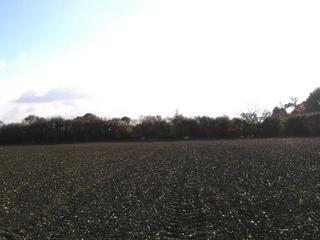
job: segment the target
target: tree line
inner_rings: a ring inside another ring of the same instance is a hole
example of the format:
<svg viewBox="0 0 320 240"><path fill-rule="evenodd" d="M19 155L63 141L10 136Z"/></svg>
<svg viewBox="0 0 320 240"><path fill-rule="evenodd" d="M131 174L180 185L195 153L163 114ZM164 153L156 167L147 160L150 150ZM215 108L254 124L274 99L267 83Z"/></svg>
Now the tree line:
<svg viewBox="0 0 320 240"><path fill-rule="evenodd" d="M221 139L244 138L273 137L285 137L320 136L320 87L312 92L305 101L298 103L297 98L293 98L286 104L275 107L272 112L266 111L259 115L256 111L251 111L243 113L237 118L230 118L226 116L218 117L214 118L206 116L202 116L190 118L177 113L172 117L168 118L164 118L160 116L145 116L138 120L131 119L127 117L107 119L101 118L93 114L89 113L74 119L64 119L60 117L49 118L48 119L33 115L28 116L20 123L4 124L0 122L0 144L58 143L77 142L116 141L153 140L176 140L199 139Z"/></svg>

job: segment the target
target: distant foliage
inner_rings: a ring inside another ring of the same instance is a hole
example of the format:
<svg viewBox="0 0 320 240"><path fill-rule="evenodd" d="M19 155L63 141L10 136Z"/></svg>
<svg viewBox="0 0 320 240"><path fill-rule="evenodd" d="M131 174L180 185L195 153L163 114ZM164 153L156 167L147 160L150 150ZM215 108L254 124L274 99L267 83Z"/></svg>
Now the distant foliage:
<svg viewBox="0 0 320 240"><path fill-rule="evenodd" d="M137 120L132 120L128 117L107 119L103 119L91 114L87 114L82 117L78 117L72 120L67 120L59 117L46 119L35 116L29 116L20 123L4 125L0 128L0 144L37 143L89 142L102 141L159 140L217 139L245 138L262 137L301 136L320 136L320 113L314 113L312 114L297 114L284 117L269 116L263 120L259 120L255 117L251 118L238 118L230 119L224 116L222 117L212 118L204 116L193 118L184 117L183 115L177 115L172 118L163 118L160 116L147 116Z"/></svg>
<svg viewBox="0 0 320 240"><path fill-rule="evenodd" d="M160 116L149 116L142 118L140 122L133 127L132 126L133 133L132 138L137 139L143 140L164 139L169 139L174 137L173 128L173 124L168 121Z"/></svg>
<svg viewBox="0 0 320 240"><path fill-rule="evenodd" d="M311 93L307 99L304 104L305 110L307 112L320 112L320 88L317 88Z"/></svg>
<svg viewBox="0 0 320 240"><path fill-rule="evenodd" d="M163 118L160 116L146 116L134 121L128 117L105 119L99 117L93 114L89 113L71 120L64 119L60 117L46 119L38 116L32 115L28 116L20 123L10 124L6 125L0 122L0 144L37 143L89 142L100 141L165 140L213 139L249 138L260 137L281 137L320 136L320 87L312 92L306 101L299 103L297 98L293 98L286 104L274 108L272 113L266 111L259 115L256 111L249 111L241 114L239 118L230 119L229 117L225 116L214 118L206 116L200 116L192 118L183 116L177 112L172 118Z"/></svg>
<svg viewBox="0 0 320 240"><path fill-rule="evenodd" d="M282 107L275 107L272 112L272 116L275 117L280 118L287 117L288 114L287 113L286 109Z"/></svg>
<svg viewBox="0 0 320 240"><path fill-rule="evenodd" d="M306 123L308 127L308 135L311 136L320 136L320 113L316 114L310 114L307 118L307 123Z"/></svg>
<svg viewBox="0 0 320 240"><path fill-rule="evenodd" d="M286 119L285 125L286 129L286 132L288 136L307 136L309 132L308 126L307 123L307 118L309 118L305 115L293 115L295 116L290 116L290 117Z"/></svg>
<svg viewBox="0 0 320 240"><path fill-rule="evenodd" d="M284 128L283 121L278 117L267 117L259 126L259 136L266 137L278 137L283 135L284 133Z"/></svg>
<svg viewBox="0 0 320 240"><path fill-rule="evenodd" d="M163 118L160 116L147 116L137 120L132 120L128 117L107 119L103 119L91 114L87 114L81 117L78 117L72 120L67 120L59 117L47 119L32 115L25 118L21 123L11 124L4 126L0 129L0 144L31 143L49 143L72 142L81 142L135 140L170 140L209 139L252 137L252 133L249 129L249 125L244 119L230 119L226 116L214 118L204 117L189 118L177 113L173 118Z"/></svg>

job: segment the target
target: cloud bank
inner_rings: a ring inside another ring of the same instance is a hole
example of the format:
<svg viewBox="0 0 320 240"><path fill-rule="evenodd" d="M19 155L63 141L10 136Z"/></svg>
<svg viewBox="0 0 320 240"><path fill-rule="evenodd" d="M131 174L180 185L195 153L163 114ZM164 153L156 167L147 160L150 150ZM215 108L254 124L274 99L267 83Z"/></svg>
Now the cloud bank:
<svg viewBox="0 0 320 240"><path fill-rule="evenodd" d="M1 70L7 67L7 62L4 60L0 60L0 70Z"/></svg>
<svg viewBox="0 0 320 240"><path fill-rule="evenodd" d="M73 89L58 88L47 91L46 93L45 93L41 95L38 94L34 91L28 91L24 93L16 100L13 102L20 103L47 103L61 101L67 101L88 98L88 96Z"/></svg>

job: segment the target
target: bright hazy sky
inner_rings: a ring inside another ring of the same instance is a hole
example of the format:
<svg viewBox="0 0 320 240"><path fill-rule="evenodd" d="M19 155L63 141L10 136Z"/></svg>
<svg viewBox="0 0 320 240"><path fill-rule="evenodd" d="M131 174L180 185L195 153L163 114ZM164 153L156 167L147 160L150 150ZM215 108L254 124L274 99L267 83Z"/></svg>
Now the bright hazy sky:
<svg viewBox="0 0 320 240"><path fill-rule="evenodd" d="M172 116L177 108L180 113L189 116L203 115L216 116L226 114L232 117L250 109L269 110L293 97L304 100L313 89L320 86L320 0L270 0L266 1L254 0L218 0L39 0L0 0L0 120L6 122L19 121L30 113L47 117L60 115L68 118L91 112L103 117L118 117L126 115L135 118L141 115L153 115Z"/></svg>

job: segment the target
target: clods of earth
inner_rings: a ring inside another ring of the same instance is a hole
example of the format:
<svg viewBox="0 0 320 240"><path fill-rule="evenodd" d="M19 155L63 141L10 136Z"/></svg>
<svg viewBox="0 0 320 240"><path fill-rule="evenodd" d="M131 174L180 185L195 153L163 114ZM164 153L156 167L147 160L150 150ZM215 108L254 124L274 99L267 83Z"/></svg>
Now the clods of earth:
<svg viewBox="0 0 320 240"><path fill-rule="evenodd" d="M186 239L320 239L320 139L284 139L170 142L136 143L106 143L41 146L18 146L0 147L0 239Z"/></svg>

